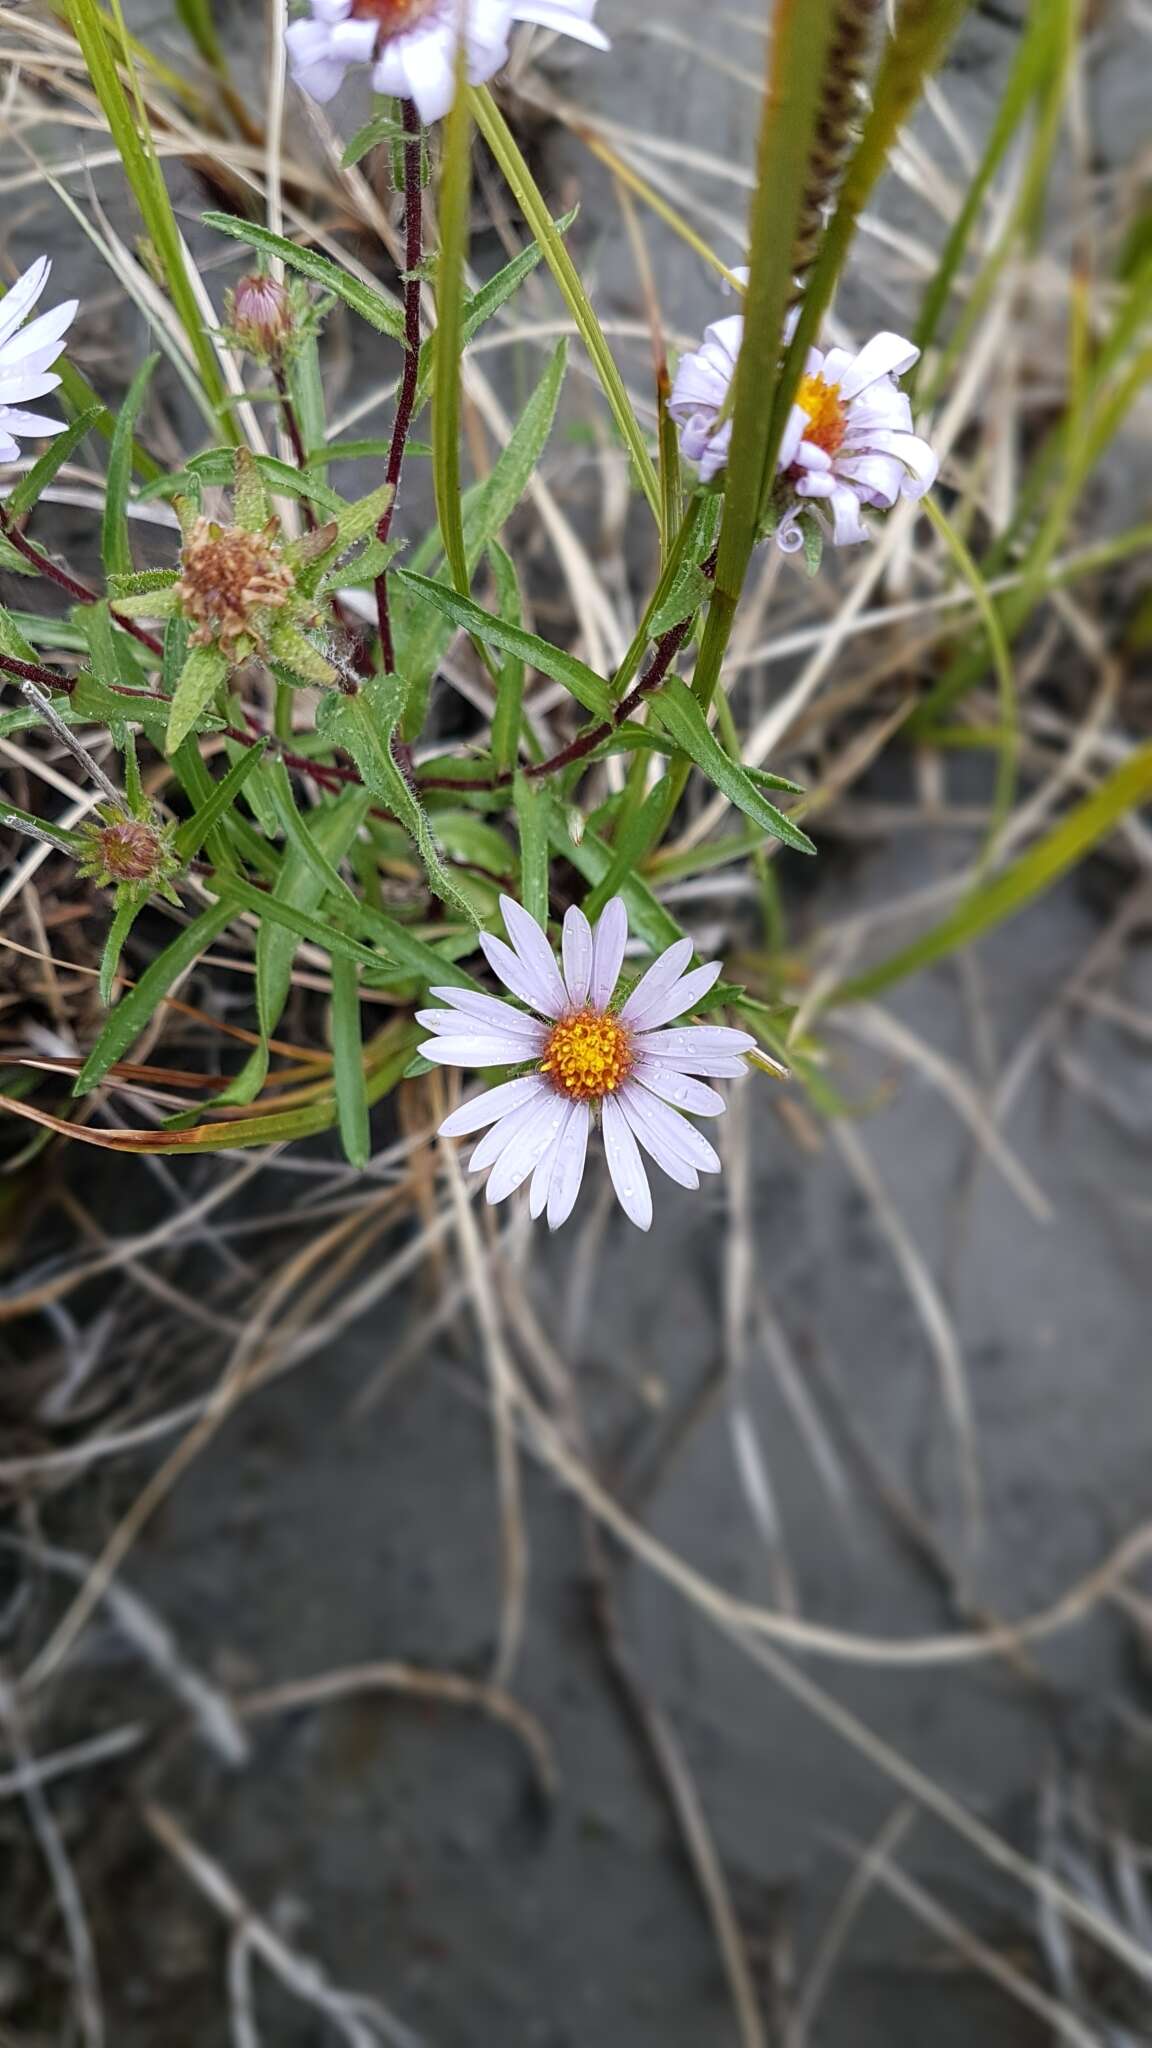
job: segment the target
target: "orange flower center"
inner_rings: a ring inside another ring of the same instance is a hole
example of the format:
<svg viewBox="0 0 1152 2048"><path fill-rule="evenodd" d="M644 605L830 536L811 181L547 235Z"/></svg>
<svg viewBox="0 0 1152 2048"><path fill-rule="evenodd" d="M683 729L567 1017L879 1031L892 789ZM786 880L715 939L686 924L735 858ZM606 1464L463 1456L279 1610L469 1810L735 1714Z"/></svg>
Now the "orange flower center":
<svg viewBox="0 0 1152 2048"><path fill-rule="evenodd" d="M352 18L378 21L383 35L401 34L415 26L434 4L434 0L353 0Z"/></svg>
<svg viewBox="0 0 1152 2048"><path fill-rule="evenodd" d="M809 416L804 438L824 451L830 457L834 457L841 447L847 430L847 411L838 385L828 383L819 375L808 375L802 379L798 389L796 402Z"/></svg>
<svg viewBox="0 0 1152 2048"><path fill-rule="evenodd" d="M630 1075L633 1064L632 1036L616 1016L586 1008L562 1018L554 1025L547 1041L540 1070L549 1077L556 1090L574 1101L591 1101L615 1092Z"/></svg>

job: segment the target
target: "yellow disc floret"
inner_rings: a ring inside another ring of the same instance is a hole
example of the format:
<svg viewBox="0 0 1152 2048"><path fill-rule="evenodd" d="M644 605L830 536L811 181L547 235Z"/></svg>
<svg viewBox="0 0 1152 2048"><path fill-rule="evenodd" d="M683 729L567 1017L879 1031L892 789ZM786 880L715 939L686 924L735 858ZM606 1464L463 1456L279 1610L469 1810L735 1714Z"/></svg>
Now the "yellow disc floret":
<svg viewBox="0 0 1152 2048"><path fill-rule="evenodd" d="M547 1075L556 1089L573 1101L584 1102L599 1099L618 1090L631 1073L634 1057L630 1032L615 1015L585 1008L561 1018L552 1029L546 1044L540 1071Z"/></svg>
<svg viewBox="0 0 1152 2048"><path fill-rule="evenodd" d="M831 457L838 452L844 440L847 427L846 408L838 385L828 383L819 375L808 375L801 380L795 402L809 415L803 438L818 447Z"/></svg>

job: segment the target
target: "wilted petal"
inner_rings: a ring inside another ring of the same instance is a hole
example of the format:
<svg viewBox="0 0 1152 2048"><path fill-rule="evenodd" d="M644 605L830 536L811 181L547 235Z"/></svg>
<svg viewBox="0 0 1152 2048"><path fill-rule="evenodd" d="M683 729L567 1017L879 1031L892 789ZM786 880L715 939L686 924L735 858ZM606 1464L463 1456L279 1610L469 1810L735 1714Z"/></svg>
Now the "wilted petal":
<svg viewBox="0 0 1152 2048"><path fill-rule="evenodd" d="M837 379L842 398L848 402L884 376L900 376L914 365L919 358L920 351L914 344L891 332L882 332L871 339Z"/></svg>

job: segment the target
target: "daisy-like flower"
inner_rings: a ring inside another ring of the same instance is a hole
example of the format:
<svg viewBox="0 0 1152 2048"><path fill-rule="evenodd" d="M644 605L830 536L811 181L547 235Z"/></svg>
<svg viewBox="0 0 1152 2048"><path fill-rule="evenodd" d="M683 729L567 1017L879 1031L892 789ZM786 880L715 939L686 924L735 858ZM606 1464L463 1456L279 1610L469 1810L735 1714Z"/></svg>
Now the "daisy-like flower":
<svg viewBox="0 0 1152 2048"><path fill-rule="evenodd" d="M79 301L72 299L24 325L28 315L38 303L46 287L51 269L50 259L43 255L22 275L0 303L0 462L11 462L19 456L18 436L48 437L60 433L64 423L21 408L27 400L39 398L58 387L62 379L50 368L60 355L62 339L76 314Z"/></svg>
<svg viewBox="0 0 1152 2048"><path fill-rule="evenodd" d="M413 100L424 123L434 122L448 113L454 98L457 42L462 12L461 0L310 0L311 15L288 26L287 41L293 78L314 99L324 104L336 95L350 67L373 64L372 82L376 92ZM517 22L536 23L605 50L610 46L592 21L597 0L463 0L467 72L473 85L488 82L507 62L511 30Z"/></svg>
<svg viewBox="0 0 1152 2048"><path fill-rule="evenodd" d="M856 544L871 537L861 515L865 506L890 511L900 497L919 499L934 483L939 463L929 444L914 433L910 402L897 381L918 359L920 350L897 334L879 333L859 352L810 349L777 462L785 509L776 529L777 545L789 553L805 546L799 513L807 504L830 518L835 545ZM668 408L679 427L683 455L698 464L703 481L709 480L728 464L733 420L724 413L743 340L744 318L736 313L708 326L700 349L685 355L679 366Z"/></svg>
<svg viewBox="0 0 1152 2048"><path fill-rule="evenodd" d="M890 511L901 497L919 500L935 481L939 463L930 445L914 433L910 402L897 380L918 361L920 350L895 333L881 332L857 354L841 349L810 351L780 450L779 471L799 500L811 502L831 517L833 543L846 546L870 539L861 514L865 506ZM794 507L787 512L777 531L777 543L788 553L804 545Z"/></svg>
<svg viewBox="0 0 1152 2048"><path fill-rule="evenodd" d="M450 1067L520 1067L525 1071L452 1112L439 1131L449 1138L487 1130L468 1163L473 1171L490 1169L486 1199L497 1204L530 1179L530 1211L556 1229L569 1217L580 1189L594 1117L600 1119L608 1168L618 1199L631 1221L646 1231L652 1222L652 1198L640 1148L679 1185L697 1189L700 1174L721 1171L719 1155L682 1112L713 1117L725 1109L724 1097L698 1077L739 1077L756 1040L744 1032L716 1025L667 1028L699 1004L720 975L720 962L686 971L693 952L691 939L680 940L664 951L618 1007L613 1004L629 933L622 899L610 900L594 929L575 906L564 917L560 963L534 919L512 899L500 898L509 944L484 933L479 940L490 965L510 992L534 1014L492 997L450 985L430 991L452 1007L419 1012L417 1021L434 1034L419 1048L427 1060Z"/></svg>

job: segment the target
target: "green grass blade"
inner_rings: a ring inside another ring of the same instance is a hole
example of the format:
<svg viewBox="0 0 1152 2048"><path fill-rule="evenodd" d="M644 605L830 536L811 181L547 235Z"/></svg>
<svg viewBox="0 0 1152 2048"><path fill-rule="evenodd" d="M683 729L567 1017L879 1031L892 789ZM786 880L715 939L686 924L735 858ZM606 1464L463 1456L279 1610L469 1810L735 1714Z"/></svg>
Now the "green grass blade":
<svg viewBox="0 0 1152 2048"><path fill-rule="evenodd" d="M235 917L235 906L219 901L182 930L153 962L111 1013L75 1081L73 1094L80 1095L95 1087L144 1030L168 992Z"/></svg>
<svg viewBox="0 0 1152 2048"><path fill-rule="evenodd" d="M454 583L461 594L468 595L469 570L462 518L460 453L463 302L469 235L472 121L465 79L466 50L463 36L457 43L457 92L445 126L439 194L440 248L436 268L436 325L432 406L432 466L436 511L445 553Z"/></svg>
<svg viewBox="0 0 1152 2048"><path fill-rule="evenodd" d="M469 91L475 118L546 259L581 336L619 430L632 457L637 479L659 526L662 510L659 480L642 430L598 319L563 240L510 131L486 87Z"/></svg>
<svg viewBox="0 0 1152 2048"><path fill-rule="evenodd" d="M135 374L119 413L109 455L102 534L102 550L105 573L110 576L131 574L134 566L130 542L127 509L133 464L134 430L152 378L160 360L159 353L148 356Z"/></svg>
<svg viewBox="0 0 1152 2048"><path fill-rule="evenodd" d="M1152 748L1152 744L1137 751L1107 778L1094 793L1066 815L1055 828L999 876L977 888L953 914L916 941L867 972L835 988L827 999L827 1006L871 998L923 968L967 946L1014 915L1046 891L1114 829L1126 814L1152 796Z"/></svg>
<svg viewBox="0 0 1152 2048"><path fill-rule="evenodd" d="M404 315L399 302L377 288L368 286L330 259L312 250L306 249L256 223L216 211L208 211L202 216L204 224L266 255L280 259L286 266L332 293L378 331L400 341L404 336Z"/></svg>
<svg viewBox="0 0 1152 2048"><path fill-rule="evenodd" d="M221 432L233 444L240 438L227 404L223 376L188 274L182 239L139 99L135 111L124 91L106 27L94 0L66 0L67 13L153 247L168 291L192 351L205 394L217 413ZM119 36L119 56L130 78L137 83L131 50L125 37Z"/></svg>
<svg viewBox="0 0 1152 2048"><path fill-rule="evenodd" d="M427 577L399 570L395 578L476 638L522 660L567 687L581 705L599 719L611 718L615 704L606 682L579 659L530 632L484 610L472 600Z"/></svg>

